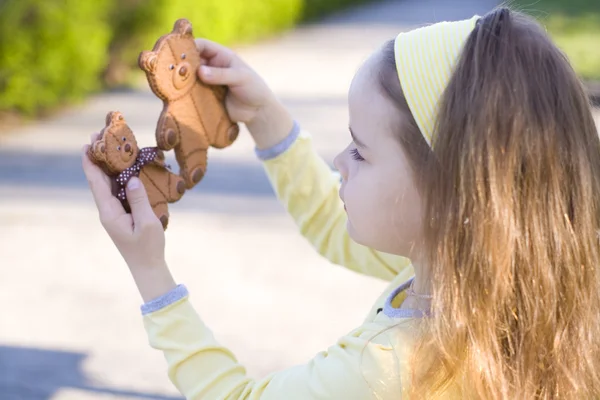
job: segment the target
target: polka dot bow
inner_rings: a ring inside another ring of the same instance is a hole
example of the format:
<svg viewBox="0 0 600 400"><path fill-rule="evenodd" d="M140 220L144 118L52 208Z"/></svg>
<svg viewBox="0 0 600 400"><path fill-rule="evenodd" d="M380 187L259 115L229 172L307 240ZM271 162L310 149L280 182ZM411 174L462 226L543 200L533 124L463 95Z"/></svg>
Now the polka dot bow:
<svg viewBox="0 0 600 400"><path fill-rule="evenodd" d="M158 149L154 147L141 148L134 164L120 173L115 179L119 187L117 195L117 198L122 201L126 201L126 193L125 188L131 177L138 177L142 168L155 160L158 154Z"/></svg>

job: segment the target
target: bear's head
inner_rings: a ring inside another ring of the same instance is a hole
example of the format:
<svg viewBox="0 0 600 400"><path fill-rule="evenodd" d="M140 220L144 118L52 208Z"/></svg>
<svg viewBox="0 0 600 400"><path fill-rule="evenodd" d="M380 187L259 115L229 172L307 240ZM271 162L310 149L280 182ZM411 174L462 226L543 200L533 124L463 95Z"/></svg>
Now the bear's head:
<svg viewBox="0 0 600 400"><path fill-rule="evenodd" d="M108 175L113 176L117 175L134 164L139 153L139 147L132 131L127 124L123 116L120 112L109 112L106 117L106 126L101 132L99 137L91 146L89 152L91 159L105 171Z"/></svg>
<svg viewBox="0 0 600 400"><path fill-rule="evenodd" d="M198 79L197 72L200 65L200 56L195 44L191 23L185 19L178 19L174 25L172 32L159 38L152 51L141 51L138 61L139 67L145 72L149 84L155 95L165 101L178 99L188 93Z"/></svg>

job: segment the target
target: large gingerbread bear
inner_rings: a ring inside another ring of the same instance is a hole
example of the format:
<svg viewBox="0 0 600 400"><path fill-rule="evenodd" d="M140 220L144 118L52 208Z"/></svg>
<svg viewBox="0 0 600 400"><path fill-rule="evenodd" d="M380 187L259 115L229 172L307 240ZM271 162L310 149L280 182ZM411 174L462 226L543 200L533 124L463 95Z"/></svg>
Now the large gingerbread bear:
<svg viewBox="0 0 600 400"><path fill-rule="evenodd" d="M93 143L88 152L90 159L102 168L107 175L113 177L116 189L116 195L129 213L130 209L126 197L125 187L131 176L138 176L146 190L153 210L166 230L169 220L168 203L179 201L186 190L184 180L178 175L170 172L164 161L164 153L156 147L139 148L135 136L120 112L109 112L106 117L106 125L100 134L99 138Z"/></svg>
<svg viewBox="0 0 600 400"><path fill-rule="evenodd" d="M174 25L172 32L159 38L152 51L144 51L139 55L138 63L141 69L145 71L149 85L156 96L163 100L164 105L156 129L156 141L159 148L166 151L173 149L180 168L180 174L184 179L188 189L196 185L205 175L207 164L207 153L209 146L221 149L232 144L238 136L239 128L229 117L224 104L227 88L222 86L208 86L198 78L197 71L201 63L200 55L196 47L190 22L185 19L178 19Z"/></svg>

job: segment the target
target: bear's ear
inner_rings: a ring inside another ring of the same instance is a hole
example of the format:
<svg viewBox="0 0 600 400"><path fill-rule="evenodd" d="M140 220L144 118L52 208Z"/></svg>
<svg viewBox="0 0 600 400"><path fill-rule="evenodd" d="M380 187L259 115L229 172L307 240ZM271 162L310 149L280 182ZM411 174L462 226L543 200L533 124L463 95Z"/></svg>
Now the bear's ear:
<svg viewBox="0 0 600 400"><path fill-rule="evenodd" d="M184 35L193 36L193 32L192 25L189 20L182 18L183 19L179 19L175 22L174 27L172 33Z"/></svg>
<svg viewBox="0 0 600 400"><path fill-rule="evenodd" d="M94 161L98 163L106 163L107 160L106 155L106 150L104 140L96 140L92 145L89 150L89 154ZM101 132L102 136L104 136L103 133L105 132Z"/></svg>
<svg viewBox="0 0 600 400"><path fill-rule="evenodd" d="M125 122L123 115L120 112L116 111L112 111L107 114L106 119L106 125L116 125L121 124Z"/></svg>
<svg viewBox="0 0 600 400"><path fill-rule="evenodd" d="M146 72L152 73L156 70L157 60L158 57L156 53L152 51L142 51L139 56L138 60L138 64L140 68Z"/></svg>

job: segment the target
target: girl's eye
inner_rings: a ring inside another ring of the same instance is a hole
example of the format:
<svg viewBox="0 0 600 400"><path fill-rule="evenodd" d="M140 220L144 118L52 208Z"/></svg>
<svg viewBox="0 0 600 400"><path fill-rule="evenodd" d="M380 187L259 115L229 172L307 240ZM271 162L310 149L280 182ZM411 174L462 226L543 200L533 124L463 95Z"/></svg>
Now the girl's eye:
<svg viewBox="0 0 600 400"><path fill-rule="evenodd" d="M364 161L364 159L360 154L356 148L351 150L350 151L353 159L357 161Z"/></svg>

